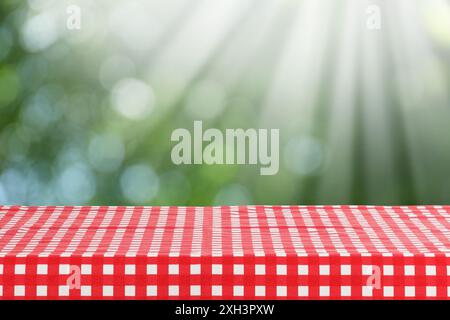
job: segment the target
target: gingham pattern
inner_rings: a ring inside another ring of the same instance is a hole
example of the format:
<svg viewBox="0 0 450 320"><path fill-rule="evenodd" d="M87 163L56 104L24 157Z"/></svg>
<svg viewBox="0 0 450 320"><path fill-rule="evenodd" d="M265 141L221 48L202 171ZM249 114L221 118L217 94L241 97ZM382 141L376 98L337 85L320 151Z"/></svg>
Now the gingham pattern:
<svg viewBox="0 0 450 320"><path fill-rule="evenodd" d="M174 207L0 207L0 298L5 299L446 299L450 296L450 207L439 206L405 207L325 206ZM367 279L378 269L381 288L368 287ZM70 287L70 278L78 273L80 281L79 286Z"/></svg>

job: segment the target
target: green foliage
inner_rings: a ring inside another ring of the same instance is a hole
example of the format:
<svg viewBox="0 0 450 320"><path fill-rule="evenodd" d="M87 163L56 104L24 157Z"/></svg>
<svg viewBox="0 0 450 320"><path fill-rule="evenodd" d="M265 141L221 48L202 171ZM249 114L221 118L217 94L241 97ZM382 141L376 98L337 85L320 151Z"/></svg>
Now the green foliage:
<svg viewBox="0 0 450 320"><path fill-rule="evenodd" d="M297 2L292 1L289 6L277 5L279 12L270 18L265 4L242 13L221 33L214 31L218 26L207 20L195 37L191 32L192 14L180 5L167 10L164 1L153 1L154 6L144 21L126 11L125 19L110 1L79 2L84 15L82 30L66 30L66 1L47 1L50 5L30 8L32 1L2 0L0 4L0 203L10 204L179 205L250 204L387 204L448 203L450 180L450 145L449 48L437 42L421 22L410 16L407 24L424 30L417 43L432 43L424 52L411 45L400 47L389 42L387 36L404 34L387 23L377 35L360 29L356 34L365 44L339 41L349 31L343 29L343 16L333 17L324 37L312 27L311 41L295 38L299 18L293 14ZM193 120L204 120L205 126L219 128L279 128L281 136L280 171L276 176L262 177L254 166L209 165L176 166L171 161L171 132L177 128L192 128ZM372 67L363 64L375 47ZM140 22L154 27L136 29ZM357 60L348 61L353 51ZM299 50L298 57L289 50ZM282 63L291 58L294 64Z"/></svg>

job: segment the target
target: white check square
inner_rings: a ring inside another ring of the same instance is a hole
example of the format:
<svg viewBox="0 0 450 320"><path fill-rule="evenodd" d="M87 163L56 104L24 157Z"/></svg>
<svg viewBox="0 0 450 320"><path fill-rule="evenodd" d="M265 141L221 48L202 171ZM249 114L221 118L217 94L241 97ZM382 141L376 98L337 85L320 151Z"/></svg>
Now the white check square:
<svg viewBox="0 0 450 320"><path fill-rule="evenodd" d="M48 265L44 264L38 264L37 267L37 274L40 275L46 275L48 272Z"/></svg>
<svg viewBox="0 0 450 320"><path fill-rule="evenodd" d="M80 291L81 296L86 296L84 297L91 296L91 286L81 286Z"/></svg>
<svg viewBox="0 0 450 320"><path fill-rule="evenodd" d="M405 286L405 297L414 297L415 295L415 287L413 286Z"/></svg>
<svg viewBox="0 0 450 320"><path fill-rule="evenodd" d="M426 296L429 297L436 297L437 290L435 286L427 286L426 289Z"/></svg>
<svg viewBox="0 0 450 320"><path fill-rule="evenodd" d="M126 296L130 297L135 296L135 286L127 285L129 286L125 286L125 296Z"/></svg>
<svg viewBox="0 0 450 320"><path fill-rule="evenodd" d="M168 287L168 295L171 296L178 296L179 294L179 286L173 285L172 285Z"/></svg>
<svg viewBox="0 0 450 320"><path fill-rule="evenodd" d="M113 275L114 273L114 265L110 264L107 264L103 265L103 274L106 275Z"/></svg>
<svg viewBox="0 0 450 320"><path fill-rule="evenodd" d="M319 295L322 297L328 297L330 294L330 287L328 286L320 286L319 291Z"/></svg>
<svg viewBox="0 0 450 320"><path fill-rule="evenodd" d="M392 276L394 273L394 269L392 265L384 265L383 268L383 274L386 275Z"/></svg>
<svg viewBox="0 0 450 320"><path fill-rule="evenodd" d="M298 286L298 296L301 297L307 297L309 294L309 290L308 286Z"/></svg>
<svg viewBox="0 0 450 320"><path fill-rule="evenodd" d="M196 265L191 265L190 268L190 274L195 275L199 275L201 272L201 265L199 264L194 264Z"/></svg>
<svg viewBox="0 0 450 320"><path fill-rule="evenodd" d="M64 296L62 297L69 296L69 286L65 285L63 286L59 286L58 291L59 296Z"/></svg>
<svg viewBox="0 0 450 320"><path fill-rule="evenodd" d="M255 296L256 296L260 297L265 296L265 286L255 286Z"/></svg>
<svg viewBox="0 0 450 320"><path fill-rule="evenodd" d="M213 296L221 296L222 294L222 286L218 285L213 285L211 289L212 295Z"/></svg>
<svg viewBox="0 0 450 320"><path fill-rule="evenodd" d="M435 276L436 274L436 266L427 265L426 268L426 275L429 276Z"/></svg>
<svg viewBox="0 0 450 320"><path fill-rule="evenodd" d="M287 287L285 286L277 286L276 293L277 296L279 297L283 297L287 296Z"/></svg>
<svg viewBox="0 0 450 320"><path fill-rule="evenodd" d="M177 264L169 264L168 269L168 273L171 275L175 275L179 274L179 265Z"/></svg>
<svg viewBox="0 0 450 320"><path fill-rule="evenodd" d="M407 276L414 276L415 274L415 267L412 265L405 265L404 270L404 274Z"/></svg>
<svg viewBox="0 0 450 320"><path fill-rule="evenodd" d="M21 285L18 285L14 287L14 296L18 297L22 296L25 296L25 286Z"/></svg>
<svg viewBox="0 0 450 320"><path fill-rule="evenodd" d="M66 264L61 264L63 265L59 265L59 274L62 275L66 275L70 274L70 265Z"/></svg>
<svg viewBox="0 0 450 320"><path fill-rule="evenodd" d="M277 275L286 275L287 273L287 266L285 265L277 265L276 271L277 273Z"/></svg>
<svg viewBox="0 0 450 320"><path fill-rule="evenodd" d="M47 286L43 285L40 285L36 287L36 295L41 297L43 296L47 296Z"/></svg>
<svg viewBox="0 0 450 320"><path fill-rule="evenodd" d="M298 275L308 275L309 269L308 265L298 265Z"/></svg>
<svg viewBox="0 0 450 320"><path fill-rule="evenodd" d="M125 265L125 274L128 275L135 275L136 271L136 266L134 265Z"/></svg>
<svg viewBox="0 0 450 320"><path fill-rule="evenodd" d="M240 264L235 264L233 267L233 274L238 275L243 275L244 273L244 265Z"/></svg>
<svg viewBox="0 0 450 320"><path fill-rule="evenodd" d="M362 291L362 296L367 297L371 297L373 293L373 287L369 286L363 286Z"/></svg>
<svg viewBox="0 0 450 320"><path fill-rule="evenodd" d="M344 297L350 297L351 295L351 286L342 286L341 289L341 296Z"/></svg>
<svg viewBox="0 0 450 320"><path fill-rule="evenodd" d="M193 296L200 296L201 292L201 288L200 285L191 285L190 288L190 295Z"/></svg>
<svg viewBox="0 0 450 320"><path fill-rule="evenodd" d="M372 275L372 266L370 265L363 265L362 268L362 275L364 275L368 276Z"/></svg>
<svg viewBox="0 0 450 320"><path fill-rule="evenodd" d="M109 297L113 296L114 290L113 286L107 285L109 286L103 286L103 296L108 297Z"/></svg>
<svg viewBox="0 0 450 320"><path fill-rule="evenodd" d="M81 274L84 275L91 275L92 273L92 265L88 264L82 264L81 267Z"/></svg>
<svg viewBox="0 0 450 320"><path fill-rule="evenodd" d="M233 294L235 297L239 296L243 296L244 294L244 287L242 286L234 286L233 289Z"/></svg>
<svg viewBox="0 0 450 320"><path fill-rule="evenodd" d="M153 264L149 264L148 266L147 264L146 271L147 275L156 275L157 273L157 265Z"/></svg>
<svg viewBox="0 0 450 320"><path fill-rule="evenodd" d="M14 272L17 275L24 275L25 273L26 268L24 264L17 264L19 265L15 265Z"/></svg>
<svg viewBox="0 0 450 320"><path fill-rule="evenodd" d="M146 291L146 295L149 296L157 296L157 286L155 285L150 285L152 286L147 286Z"/></svg>
<svg viewBox="0 0 450 320"><path fill-rule="evenodd" d="M212 267L212 274L215 275L221 275L222 273L222 265L220 264L213 264Z"/></svg>
<svg viewBox="0 0 450 320"><path fill-rule="evenodd" d="M319 268L319 274L322 275L329 275L330 273L330 266L328 265L321 265Z"/></svg>
<svg viewBox="0 0 450 320"><path fill-rule="evenodd" d="M265 265L258 264L256 265L255 266L255 275L265 275L266 271L265 269Z"/></svg>
<svg viewBox="0 0 450 320"><path fill-rule="evenodd" d="M392 286L387 286L383 288L383 295L386 297L393 297L394 295L394 287Z"/></svg>
<svg viewBox="0 0 450 320"><path fill-rule="evenodd" d="M351 275L351 265L341 265L341 275Z"/></svg>

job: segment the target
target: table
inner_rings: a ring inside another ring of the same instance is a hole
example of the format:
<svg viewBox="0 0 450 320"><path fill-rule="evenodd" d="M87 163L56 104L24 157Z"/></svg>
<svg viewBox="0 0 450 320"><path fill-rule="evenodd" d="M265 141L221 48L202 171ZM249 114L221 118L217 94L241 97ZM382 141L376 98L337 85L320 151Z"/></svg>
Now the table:
<svg viewBox="0 0 450 320"><path fill-rule="evenodd" d="M389 207L373 206L249 206L197 207L46 207L0 206L0 299L181 299L185 300L236 299L449 299L450 292L450 206Z"/></svg>

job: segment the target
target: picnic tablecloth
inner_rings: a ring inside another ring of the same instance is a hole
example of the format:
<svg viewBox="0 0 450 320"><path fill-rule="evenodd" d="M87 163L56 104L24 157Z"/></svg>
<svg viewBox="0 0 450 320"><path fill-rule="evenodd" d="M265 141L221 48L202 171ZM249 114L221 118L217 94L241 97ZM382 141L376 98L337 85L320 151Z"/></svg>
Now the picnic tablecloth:
<svg viewBox="0 0 450 320"><path fill-rule="evenodd" d="M0 299L249 299L449 299L450 292L450 206L391 207L371 206L244 206L206 207L49 207L0 206Z"/></svg>

